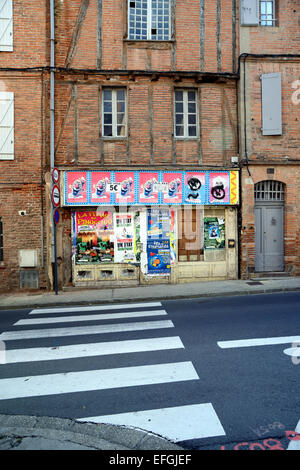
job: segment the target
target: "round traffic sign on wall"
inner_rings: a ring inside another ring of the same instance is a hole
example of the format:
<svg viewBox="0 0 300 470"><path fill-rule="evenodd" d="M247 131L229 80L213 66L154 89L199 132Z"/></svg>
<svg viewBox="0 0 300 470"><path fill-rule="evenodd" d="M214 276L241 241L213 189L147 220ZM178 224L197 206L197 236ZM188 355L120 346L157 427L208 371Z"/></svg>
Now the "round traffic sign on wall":
<svg viewBox="0 0 300 470"><path fill-rule="evenodd" d="M59 170L57 168L53 168L52 173L52 178L54 183L57 184L59 181Z"/></svg>
<svg viewBox="0 0 300 470"><path fill-rule="evenodd" d="M60 203L60 190L58 186L56 185L54 185L52 189L52 202L55 207L58 207Z"/></svg>

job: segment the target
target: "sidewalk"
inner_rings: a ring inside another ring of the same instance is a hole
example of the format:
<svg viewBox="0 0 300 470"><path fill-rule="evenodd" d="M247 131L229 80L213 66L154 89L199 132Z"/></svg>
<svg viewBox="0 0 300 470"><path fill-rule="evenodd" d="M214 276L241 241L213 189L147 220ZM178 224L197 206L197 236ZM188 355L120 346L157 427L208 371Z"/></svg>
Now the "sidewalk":
<svg viewBox="0 0 300 470"><path fill-rule="evenodd" d="M57 296L54 292L33 292L4 294L0 295L0 309L9 309L45 307L48 306L53 307L67 305L79 305L102 304L117 302L129 302L157 300L186 299L201 297L241 295L281 292L300 290L300 277L277 277L275 278L260 278L249 280L234 280L199 282L172 285L166 284L131 287L100 289L87 289L71 288L65 291L59 291Z"/></svg>

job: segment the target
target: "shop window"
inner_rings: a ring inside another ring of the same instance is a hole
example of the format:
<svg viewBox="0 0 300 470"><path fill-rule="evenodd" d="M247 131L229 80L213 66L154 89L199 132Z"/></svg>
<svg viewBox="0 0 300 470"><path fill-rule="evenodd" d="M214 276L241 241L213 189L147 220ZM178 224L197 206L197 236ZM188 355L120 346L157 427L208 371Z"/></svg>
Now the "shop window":
<svg viewBox="0 0 300 470"><path fill-rule="evenodd" d="M203 215L204 213L203 208L188 207L184 207L178 210L178 261L199 261L203 260Z"/></svg>
<svg viewBox="0 0 300 470"><path fill-rule="evenodd" d="M194 138L198 136L197 127L198 118L197 115L197 90L193 89L186 90L176 89L175 92L175 97L174 102L175 106L175 110L174 114L175 118L175 136L178 138Z"/></svg>
<svg viewBox="0 0 300 470"><path fill-rule="evenodd" d="M2 219L0 216L0 263L4 262L3 261L3 230Z"/></svg>
<svg viewBox="0 0 300 470"><path fill-rule="evenodd" d="M161 41L170 39L170 14L171 0L136 0L134 1L128 1L128 39L137 40L157 40Z"/></svg>
<svg viewBox="0 0 300 470"><path fill-rule="evenodd" d="M102 99L102 133L103 137L125 137L127 133L126 118L126 88L103 88Z"/></svg>

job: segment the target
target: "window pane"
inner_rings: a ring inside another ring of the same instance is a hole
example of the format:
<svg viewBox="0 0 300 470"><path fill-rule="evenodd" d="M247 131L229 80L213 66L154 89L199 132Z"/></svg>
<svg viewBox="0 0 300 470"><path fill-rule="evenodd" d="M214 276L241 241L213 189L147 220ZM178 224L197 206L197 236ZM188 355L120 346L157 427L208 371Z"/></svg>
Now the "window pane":
<svg viewBox="0 0 300 470"><path fill-rule="evenodd" d="M176 136L184 136L184 130L183 126L176 126Z"/></svg>
<svg viewBox="0 0 300 470"><path fill-rule="evenodd" d="M117 135L122 137L125 136L125 126L117 126Z"/></svg>
<svg viewBox="0 0 300 470"><path fill-rule="evenodd" d="M112 124L112 114L104 114L104 123L107 124Z"/></svg>
<svg viewBox="0 0 300 470"><path fill-rule="evenodd" d="M104 136L112 136L112 126L106 126L108 125L104 126Z"/></svg>
<svg viewBox="0 0 300 470"><path fill-rule="evenodd" d="M110 102L105 101L103 107L104 105L104 112L106 112L111 113L112 111L112 103Z"/></svg>
<svg viewBox="0 0 300 470"><path fill-rule="evenodd" d="M188 124L196 124L196 115L194 114L192 114L188 116Z"/></svg>
<svg viewBox="0 0 300 470"><path fill-rule="evenodd" d="M117 124L124 124L124 121L125 117L124 113L118 113L117 116Z"/></svg>
<svg viewBox="0 0 300 470"><path fill-rule="evenodd" d="M175 93L175 101L183 101L183 91L176 90Z"/></svg>
<svg viewBox="0 0 300 470"><path fill-rule="evenodd" d="M196 105L197 104L190 102L188 104L188 112L191 113L196 113Z"/></svg>
<svg viewBox="0 0 300 470"><path fill-rule="evenodd" d="M178 112L183 113L183 101L182 103L180 102L178 103L176 103L175 106L175 112L178 113Z"/></svg>
<svg viewBox="0 0 300 470"><path fill-rule="evenodd" d="M122 90L120 89L118 90L117 91L117 100L120 101L124 101L125 99L125 91L123 88Z"/></svg>
<svg viewBox="0 0 300 470"><path fill-rule="evenodd" d="M112 91L110 90L105 90L104 88L103 93L103 97L104 101L111 101L112 97Z"/></svg>
<svg viewBox="0 0 300 470"><path fill-rule="evenodd" d="M191 136L192 137L197 135L196 132L196 127L194 126L189 126L188 128L189 136Z"/></svg>
<svg viewBox="0 0 300 470"><path fill-rule="evenodd" d="M181 124L183 124L183 118L184 120L183 115L184 114L176 114L176 125Z"/></svg>
<svg viewBox="0 0 300 470"><path fill-rule="evenodd" d="M188 91L188 101L195 101L195 95L196 97L195 92L195 91Z"/></svg>

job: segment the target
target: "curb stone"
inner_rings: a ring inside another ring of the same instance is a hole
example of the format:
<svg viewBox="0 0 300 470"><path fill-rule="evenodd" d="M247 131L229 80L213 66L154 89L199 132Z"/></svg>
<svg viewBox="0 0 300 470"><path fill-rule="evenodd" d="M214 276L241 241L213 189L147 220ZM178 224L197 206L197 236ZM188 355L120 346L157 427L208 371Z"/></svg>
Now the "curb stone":
<svg viewBox="0 0 300 470"><path fill-rule="evenodd" d="M70 419L16 415L0 415L0 450L53 450L57 449L80 450L153 450L183 450L181 447L160 436L138 429L108 424L101 424L80 422Z"/></svg>

